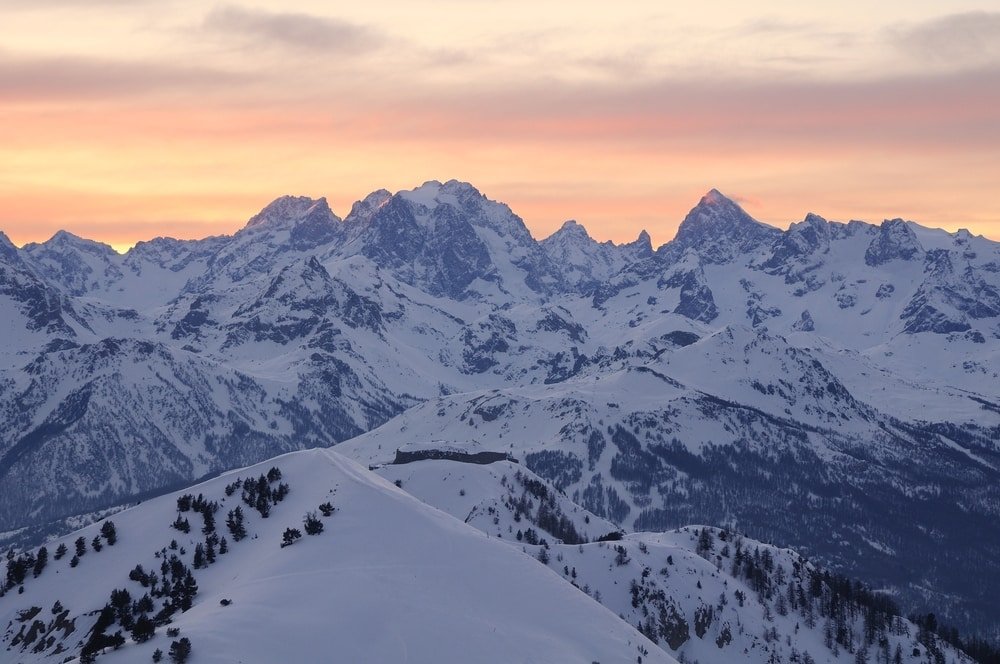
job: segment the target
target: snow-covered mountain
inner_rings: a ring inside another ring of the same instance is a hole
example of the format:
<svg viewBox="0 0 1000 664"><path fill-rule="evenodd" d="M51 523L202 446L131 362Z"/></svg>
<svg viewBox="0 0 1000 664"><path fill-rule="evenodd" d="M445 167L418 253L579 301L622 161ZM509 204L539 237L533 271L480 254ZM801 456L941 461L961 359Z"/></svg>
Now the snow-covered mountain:
<svg viewBox="0 0 1000 664"><path fill-rule="evenodd" d="M978 630L1000 630L992 602L1000 588L1000 572L986 562L1000 557L1000 244L967 232L947 233L904 221L838 223L811 214L785 231L756 222L734 202L713 189L685 217L675 239L654 251L645 233L631 244L598 243L576 222L537 242L513 211L453 180L401 192L376 191L355 204L342 221L322 198L282 197L270 204L234 235L191 241L153 239L124 254L66 233L20 250L0 236L0 355L0 526L22 540L57 527L48 522L107 507L296 449L343 443L344 452L365 463L385 463L401 445L439 443L508 453L566 493L570 502L628 530L664 530L699 522L727 527L801 551L825 565L892 589L907 609L944 611L949 621Z"/></svg>
<svg viewBox="0 0 1000 664"><path fill-rule="evenodd" d="M149 662L155 650L168 653L173 643L187 639L195 662L320 661L461 661L670 662L675 661L624 621L520 551L422 503L333 452L315 450L288 455L143 504L46 545L44 554L39 550L7 564L17 582L0 601L3 646L11 662L49 661L105 651L101 662Z"/></svg>
<svg viewBox="0 0 1000 664"><path fill-rule="evenodd" d="M480 465L458 459L416 460L379 469L403 491L329 449L288 454L146 502L8 560L0 598L1 641L11 661L155 661L155 653L191 652L192 662L336 661L607 662L705 662L838 662L877 661L971 663L971 659L925 628L901 617L890 599L819 569L795 553L707 527L623 536L598 517L573 506L549 483L508 461ZM417 446L411 460L430 450ZM586 529L605 535L591 540Z"/></svg>

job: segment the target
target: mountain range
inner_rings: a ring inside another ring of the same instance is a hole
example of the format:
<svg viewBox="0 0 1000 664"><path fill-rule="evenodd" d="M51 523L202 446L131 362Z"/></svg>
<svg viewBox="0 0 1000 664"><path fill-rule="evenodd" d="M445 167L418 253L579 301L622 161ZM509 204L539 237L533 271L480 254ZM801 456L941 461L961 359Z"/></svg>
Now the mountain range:
<svg viewBox="0 0 1000 664"><path fill-rule="evenodd" d="M279 197L233 235L190 241L156 238L119 255L108 246L61 232L48 241L17 248L0 233L0 355L0 524L9 542L26 544L106 515L106 510L296 450L336 445L332 464L346 472L342 455L372 467L390 468L400 448L498 453L516 460L574 507L627 532L667 532L702 523L795 552L811 562L883 589L908 611L933 612L965 631L999 635L1000 537L1000 244L962 230L954 234L899 220L834 222L811 213L784 231L755 221L732 200L712 189L685 217L674 240L654 249L646 232L629 244L598 243L575 221L538 242L515 213L464 183L450 180L396 193L376 190L339 219L324 199ZM630 535L630 546L681 546L683 529L671 536ZM455 466L437 462L436 483Z"/></svg>

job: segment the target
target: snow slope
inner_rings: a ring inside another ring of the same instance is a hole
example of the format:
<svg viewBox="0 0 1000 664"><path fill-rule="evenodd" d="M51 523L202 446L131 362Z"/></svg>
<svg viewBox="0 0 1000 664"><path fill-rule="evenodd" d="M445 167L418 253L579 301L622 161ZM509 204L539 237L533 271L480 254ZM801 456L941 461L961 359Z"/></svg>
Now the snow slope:
<svg viewBox="0 0 1000 664"><path fill-rule="evenodd" d="M829 575L795 553L717 529L691 527L665 533L636 533L604 542L586 536L611 525L571 504L554 486L508 460L485 465L439 460L382 466L377 473L400 480L401 490L330 449L291 453L137 505L46 545L48 563L27 572L0 596L0 640L10 661L67 661L91 650L100 662L141 662L183 638L192 643L192 661L249 663L281 661L659 662L698 661L706 664L812 662L845 663L899 653L900 662L972 663L965 655L898 615L865 587ZM569 543L553 537L546 514L560 513L578 526L582 541ZM101 632L124 638L117 648L87 648L104 604L110 617ZM310 512L324 527L281 546L286 528L300 528ZM156 621L148 640L130 638L143 616ZM228 524L237 506L242 512L243 535ZM178 588L197 586L186 608ZM271 497L259 513L263 485ZM7 560L8 569L34 550ZM114 540L107 535L107 523L114 523ZM55 560L61 543L69 552ZM75 556L78 538L85 553ZM189 571L193 580L177 584Z"/></svg>
<svg viewBox="0 0 1000 664"><path fill-rule="evenodd" d="M239 477L256 477L276 466L291 491L263 520L245 504L248 535L205 568L193 570L199 588L191 610L175 614L170 624L193 644L193 662L347 661L602 662L635 661L668 662L673 660L617 617L529 557L416 500L333 451L296 452L192 487L189 492L219 503L218 531L226 536L225 513L241 501L239 492L227 497L225 487ZM179 556L190 567L202 519L192 511L185 514L195 523L190 535L169 528L177 513L178 491L114 515L118 543L85 554L72 569L67 558L51 560L40 576L26 580L23 593L10 592L0 600L0 623L9 656L18 661L48 661L61 643L63 656L74 653L113 588L127 588L137 600L146 590L127 576L136 564L157 571L172 538L187 551ZM58 601L68 613L62 623L75 620L75 630L66 638L56 638L44 652L32 652L45 636L11 645L26 623L54 620L50 608ZM288 527L302 527L302 516L328 500L336 509L330 517L322 517L324 531L281 548L282 532ZM152 640L106 653L99 661L117 662L147 661L156 647L166 651L171 641L162 626ZM82 535L88 542L101 531L97 524L48 545L49 551ZM32 619L19 620L19 613L36 605L43 608Z"/></svg>

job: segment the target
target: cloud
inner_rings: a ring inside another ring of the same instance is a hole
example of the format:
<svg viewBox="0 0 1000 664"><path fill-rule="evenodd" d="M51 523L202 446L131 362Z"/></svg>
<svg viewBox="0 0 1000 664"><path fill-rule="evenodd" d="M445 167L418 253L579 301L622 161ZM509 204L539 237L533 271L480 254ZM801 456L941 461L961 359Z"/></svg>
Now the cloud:
<svg viewBox="0 0 1000 664"><path fill-rule="evenodd" d="M820 81L796 79L759 81L711 77L691 79L669 78L631 85L590 83L576 84L547 80L464 87L461 94L443 88L409 92L410 98L393 105L406 113L380 115L378 108L366 108L363 125L372 129L374 138L437 135L473 140L482 136L525 142L564 143L599 143L622 146L638 146L650 151L703 148L709 151L751 149L770 151L792 148L821 151L897 149L906 150L968 149L978 151L1000 149L1000 68L940 73L930 75L887 77L865 81Z"/></svg>
<svg viewBox="0 0 1000 664"><path fill-rule="evenodd" d="M247 75L209 68L177 66L162 62L130 61L82 57L27 57L0 53L0 101L87 99L117 98L143 96L167 92L202 93L226 89L245 83L251 78Z"/></svg>
<svg viewBox="0 0 1000 664"><path fill-rule="evenodd" d="M336 19L300 13L274 13L248 9L232 5L226 5L215 9L209 13L204 22L204 28L259 44L267 44L300 50L351 53L358 53L372 50L380 46L384 40L381 34L366 27Z"/></svg>
<svg viewBox="0 0 1000 664"><path fill-rule="evenodd" d="M3 6L5 10L23 10L38 11L51 10L52 8L67 9L82 11L104 10L108 8L123 9L164 3L153 0L87 0L87 2L79 2L79 0L4 0Z"/></svg>
<svg viewBox="0 0 1000 664"><path fill-rule="evenodd" d="M905 53L931 61L958 66L981 66L1000 63L1000 12L977 11L965 13L946 15L923 23L893 28L889 32L891 38Z"/></svg>
<svg viewBox="0 0 1000 664"><path fill-rule="evenodd" d="M773 17L765 17L746 22L726 32L738 38L748 38L753 40L790 38L798 40L805 39L814 44L819 41L824 42L828 45L839 48L846 48L856 43L859 37L857 34L842 30L833 30L820 22L800 21L790 21Z"/></svg>

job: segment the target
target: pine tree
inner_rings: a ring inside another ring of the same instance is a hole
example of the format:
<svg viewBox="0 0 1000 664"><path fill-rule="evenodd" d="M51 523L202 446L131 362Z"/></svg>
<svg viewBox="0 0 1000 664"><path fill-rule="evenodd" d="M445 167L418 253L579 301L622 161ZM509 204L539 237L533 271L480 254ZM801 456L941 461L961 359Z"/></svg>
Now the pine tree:
<svg viewBox="0 0 1000 664"><path fill-rule="evenodd" d="M153 600L147 592L145 595L136 602L134 609L137 612L143 614L152 612L154 608Z"/></svg>
<svg viewBox="0 0 1000 664"><path fill-rule="evenodd" d="M113 546L117 541L117 534L115 524L110 520L106 520L101 529L101 533L106 540L109 546Z"/></svg>
<svg viewBox="0 0 1000 664"><path fill-rule="evenodd" d="M215 532L215 523L214 512L212 506L207 506L202 511L203 521L204 523L202 531L203 535L209 535Z"/></svg>
<svg viewBox="0 0 1000 664"><path fill-rule="evenodd" d="M268 518L269 516L271 505L269 495L261 492L258 496L256 503L256 508L262 518Z"/></svg>
<svg viewBox="0 0 1000 664"><path fill-rule="evenodd" d="M161 649L157 648L152 655L152 660L155 664L162 661L163 653Z"/></svg>
<svg viewBox="0 0 1000 664"><path fill-rule="evenodd" d="M171 526L181 532L186 533L190 533L190 525L188 520L178 515L177 519L171 524Z"/></svg>
<svg viewBox="0 0 1000 664"><path fill-rule="evenodd" d="M180 605L181 611L187 611L192 607L194 598L198 591L198 586L190 570L187 569L183 581L175 586L175 590L179 593Z"/></svg>
<svg viewBox="0 0 1000 664"><path fill-rule="evenodd" d="M75 542L75 551L77 557L82 557L86 552L86 541L84 537L80 535Z"/></svg>
<svg viewBox="0 0 1000 664"><path fill-rule="evenodd" d="M323 523L318 518L314 512L308 512L304 518L304 530L309 535L315 535L321 533L324 528Z"/></svg>
<svg viewBox="0 0 1000 664"><path fill-rule="evenodd" d="M224 536L220 541L218 554L223 555L228 552L228 545L227 541Z"/></svg>
<svg viewBox="0 0 1000 664"><path fill-rule="evenodd" d="M238 506L234 509L229 511L226 522L227 527L235 541L239 541L245 538L247 534L244 522L244 516L241 507Z"/></svg>
<svg viewBox="0 0 1000 664"><path fill-rule="evenodd" d="M48 559L48 552L46 547L42 546L39 550L36 557L33 570L33 576L38 577L43 571L46 566Z"/></svg>
<svg viewBox="0 0 1000 664"><path fill-rule="evenodd" d="M73 568L77 567L79 563L79 557L75 555L71 558L70 563L70 567Z"/></svg>
<svg viewBox="0 0 1000 664"><path fill-rule="evenodd" d="M194 552L193 561L193 565L195 569L200 569L205 566L205 557L204 548L202 544L198 543L195 548Z"/></svg>
<svg viewBox="0 0 1000 664"><path fill-rule="evenodd" d="M301 533L298 529L290 528L286 528L283 534L282 542L281 547L283 548L292 544L303 535Z"/></svg>
<svg viewBox="0 0 1000 664"><path fill-rule="evenodd" d="M216 561L216 552L215 545L216 537L213 533L206 541L205 552L205 562L210 565Z"/></svg>
<svg viewBox="0 0 1000 664"><path fill-rule="evenodd" d="M183 637L177 641L172 642L169 651L169 655L173 664L184 664L188 659L191 653L191 646L190 641L187 637Z"/></svg>
<svg viewBox="0 0 1000 664"><path fill-rule="evenodd" d="M60 543L56 549L54 556L54 560L59 560L64 557L67 552L67 548L65 543Z"/></svg>
<svg viewBox="0 0 1000 664"><path fill-rule="evenodd" d="M708 528L702 528L699 537L696 552L701 556L707 558L710 553L712 552L714 544L714 539L712 534Z"/></svg>
<svg viewBox="0 0 1000 664"><path fill-rule="evenodd" d="M332 515L334 508L330 502L326 502L318 506L320 511L324 517L328 517Z"/></svg>
<svg viewBox="0 0 1000 664"><path fill-rule="evenodd" d="M95 552L99 552L103 547L100 536L95 536L92 541L91 545Z"/></svg>
<svg viewBox="0 0 1000 664"><path fill-rule="evenodd" d="M131 632L131 639L137 643L143 643L153 637L155 633L155 625L144 613L136 620Z"/></svg>

